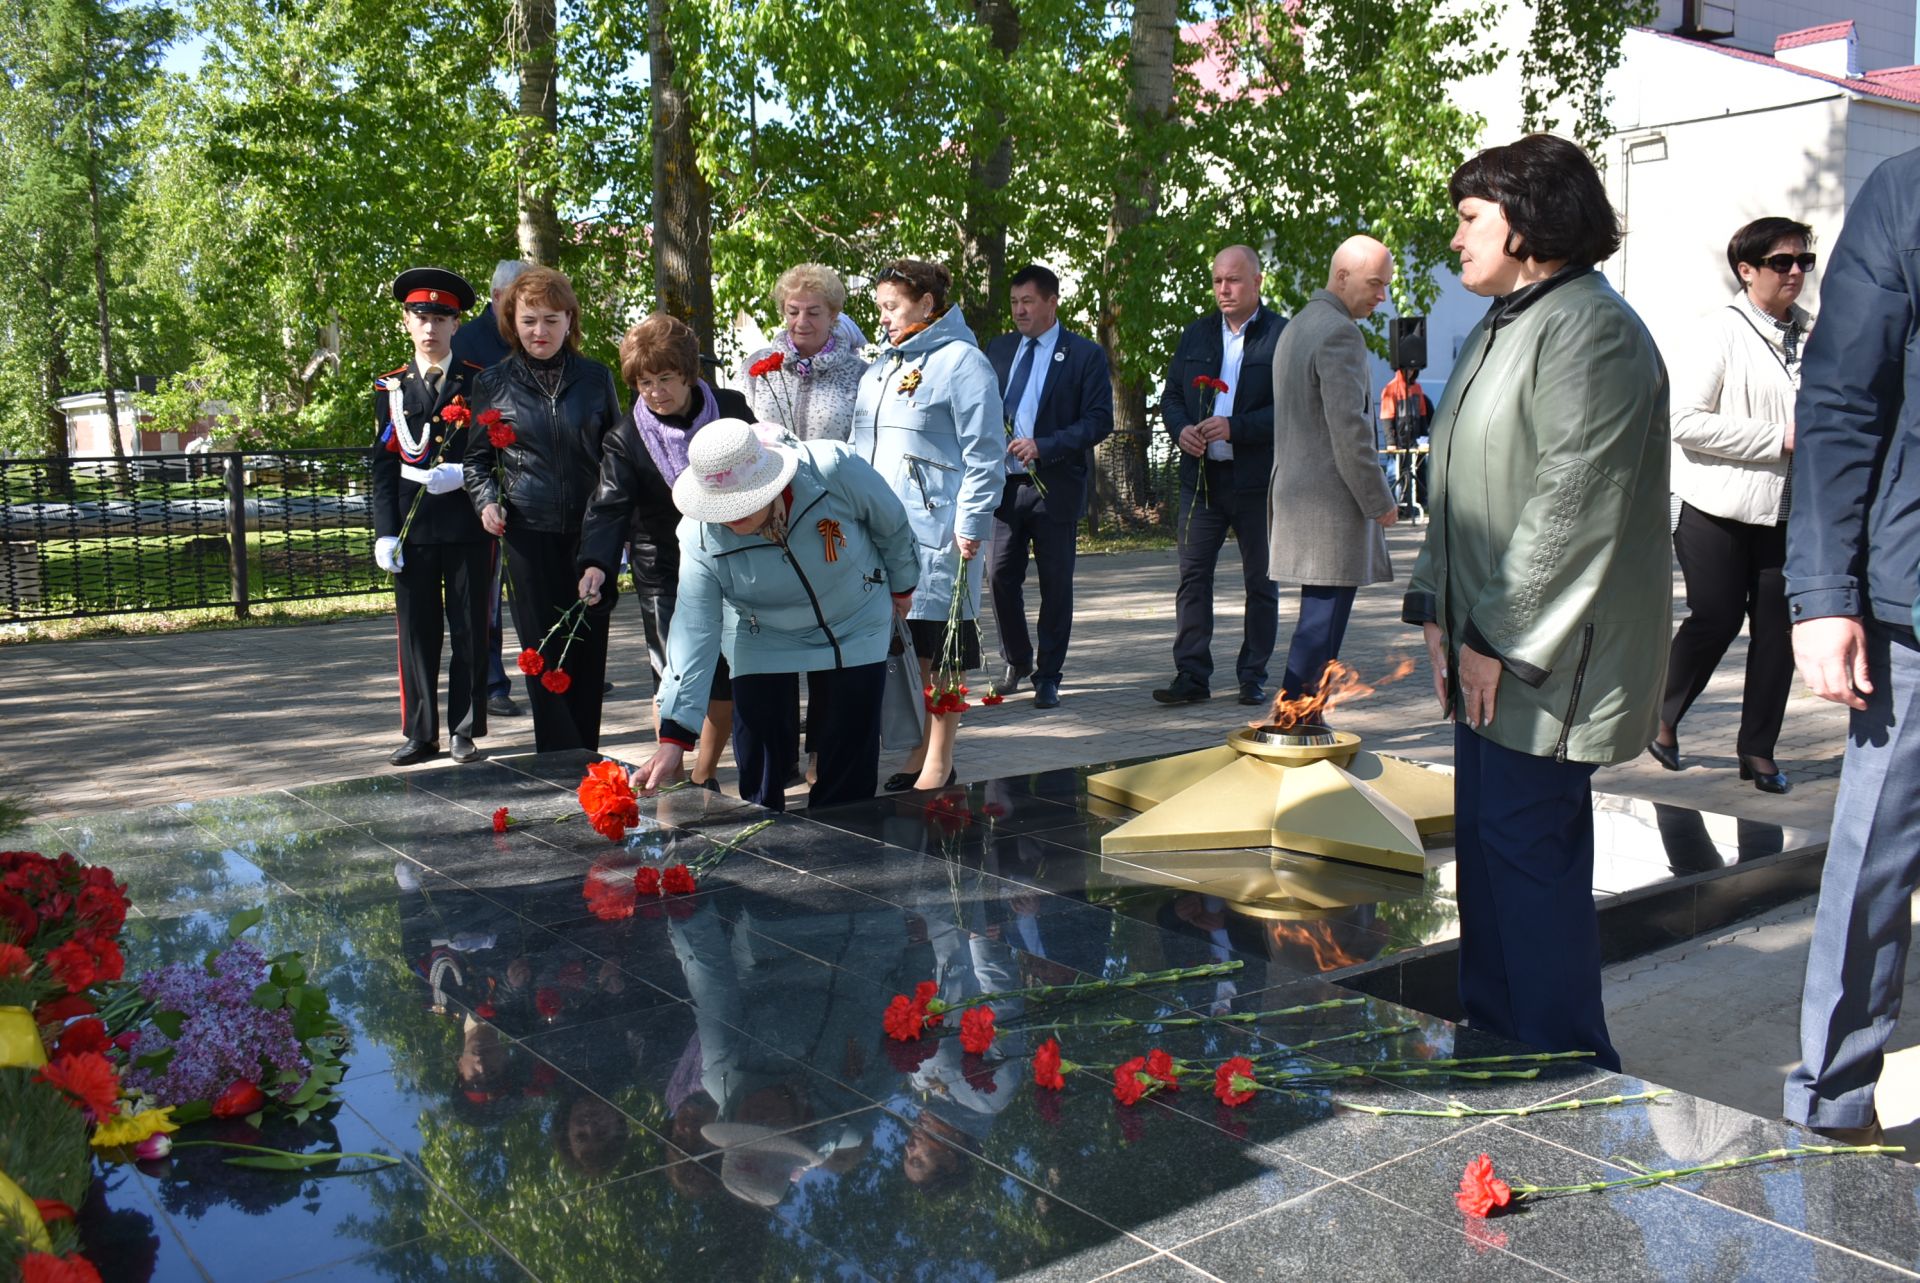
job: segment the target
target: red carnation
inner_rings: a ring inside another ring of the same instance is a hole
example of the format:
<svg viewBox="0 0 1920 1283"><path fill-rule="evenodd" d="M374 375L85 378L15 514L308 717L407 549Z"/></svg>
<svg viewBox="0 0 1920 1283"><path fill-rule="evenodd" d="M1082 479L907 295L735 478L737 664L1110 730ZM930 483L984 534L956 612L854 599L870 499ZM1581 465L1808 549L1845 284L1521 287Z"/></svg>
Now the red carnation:
<svg viewBox="0 0 1920 1283"><path fill-rule="evenodd" d="M441 418L450 425L464 425L471 421L472 414L462 398L456 396L444 409L441 413Z"/></svg>
<svg viewBox="0 0 1920 1283"><path fill-rule="evenodd" d="M84 942L91 953L96 983L120 980L124 972L124 959L117 943L111 936L101 933L94 933L88 936L76 937Z"/></svg>
<svg viewBox="0 0 1920 1283"><path fill-rule="evenodd" d="M545 669L544 659L537 649L528 648L522 650L517 660L517 667L524 675L537 676Z"/></svg>
<svg viewBox="0 0 1920 1283"><path fill-rule="evenodd" d="M93 1014L96 1010L95 1005L79 994L68 994L50 1002L40 1004L34 1010L35 1022L42 1024L62 1023L75 1017Z"/></svg>
<svg viewBox="0 0 1920 1283"><path fill-rule="evenodd" d="M1033 1077L1037 1086L1056 1091L1062 1090L1064 1086L1063 1063L1060 1046L1056 1038L1049 1037L1035 1052L1033 1058Z"/></svg>
<svg viewBox="0 0 1920 1283"><path fill-rule="evenodd" d="M975 1055L984 1055L992 1045L996 1037L995 1016L992 1010L986 1007L973 1007L963 1013L960 1026L960 1038L964 1050Z"/></svg>
<svg viewBox="0 0 1920 1283"><path fill-rule="evenodd" d="M626 830L639 824L638 804L625 771L618 763L604 760L591 765L577 790L578 801L596 831L616 842L624 837Z"/></svg>
<svg viewBox="0 0 1920 1283"><path fill-rule="evenodd" d="M1489 1156L1484 1153L1466 1165L1456 1197L1456 1202L1462 1212L1471 1217L1484 1218L1495 1208L1507 1206L1511 1200L1511 1190L1508 1184L1494 1175L1494 1170Z"/></svg>
<svg viewBox="0 0 1920 1283"><path fill-rule="evenodd" d="M678 895L694 893L697 889L695 879L685 864L677 864L666 868L661 881L661 888L665 893Z"/></svg>
<svg viewBox="0 0 1920 1283"><path fill-rule="evenodd" d="M77 938L61 943L46 955L45 962L53 976L72 993L78 993L91 987L95 981L94 959L83 942Z"/></svg>
<svg viewBox="0 0 1920 1283"><path fill-rule="evenodd" d="M784 353L777 350L751 365L748 372L750 377L761 377L781 369L784 364Z"/></svg>
<svg viewBox="0 0 1920 1283"><path fill-rule="evenodd" d="M101 1276L91 1262L77 1252L62 1257L42 1252L31 1252L20 1259L21 1283L101 1283Z"/></svg>
<svg viewBox="0 0 1920 1283"><path fill-rule="evenodd" d="M517 440L517 434L512 424L498 421L498 411L488 411L496 416L496 421L487 427L487 434L490 445L497 450L513 446Z"/></svg>
<svg viewBox="0 0 1920 1283"><path fill-rule="evenodd" d="M1145 1057L1135 1057L1115 1067L1113 1094L1121 1104L1131 1106L1141 1099L1149 1085L1149 1080L1140 1075L1146 1064Z"/></svg>
<svg viewBox="0 0 1920 1283"><path fill-rule="evenodd" d="M1005 697L997 692L990 692L983 696L980 702L984 706L995 706L1003 703Z"/></svg>
<svg viewBox="0 0 1920 1283"><path fill-rule="evenodd" d="M1178 1089L1178 1077L1171 1056L1163 1050L1157 1048L1150 1051L1145 1061L1145 1072L1174 1091Z"/></svg>
<svg viewBox="0 0 1920 1283"><path fill-rule="evenodd" d="M565 694L571 686L571 680L570 675L560 668L554 668L543 673L540 678L541 685L549 692L556 695Z"/></svg>
<svg viewBox="0 0 1920 1283"><path fill-rule="evenodd" d="M511 819L508 807L502 807L495 810L492 815L492 829L494 833L504 833L509 826Z"/></svg>
<svg viewBox="0 0 1920 1283"><path fill-rule="evenodd" d="M266 1097L257 1084L245 1079L236 1079L211 1104L211 1115L220 1118L233 1118L244 1117L262 1109L266 1103Z"/></svg>
<svg viewBox="0 0 1920 1283"><path fill-rule="evenodd" d="M59 1034L55 1049L56 1055L63 1056L91 1052L104 1054L110 1045L104 1022L96 1017L85 1017L65 1027Z"/></svg>
<svg viewBox="0 0 1920 1283"><path fill-rule="evenodd" d="M37 1071L36 1077L68 1095L73 1106L83 1110L95 1121L111 1115L120 1094L120 1084L110 1063L99 1052L83 1052L71 1055L60 1055Z"/></svg>
<svg viewBox="0 0 1920 1283"><path fill-rule="evenodd" d="M503 418L502 412L497 407L489 407L478 414L477 421L481 426L489 428L502 422Z"/></svg>
<svg viewBox="0 0 1920 1283"><path fill-rule="evenodd" d="M26 950L15 944L9 943L0 943L0 979L26 975L32 969L33 960Z"/></svg>
<svg viewBox="0 0 1920 1283"><path fill-rule="evenodd" d="M1252 1099L1255 1094L1254 1067L1250 1059L1243 1057L1232 1057L1215 1070L1214 1094L1227 1107L1237 1107Z"/></svg>
<svg viewBox="0 0 1920 1283"><path fill-rule="evenodd" d="M50 1224L56 1221L75 1219L75 1211L71 1206L57 1199L45 1199L35 1198L34 1202L41 1221L45 1224Z"/></svg>
<svg viewBox="0 0 1920 1283"><path fill-rule="evenodd" d="M896 1041L918 1041L925 1027L924 1010L902 995L895 995L883 1016L883 1027L888 1037Z"/></svg>
<svg viewBox="0 0 1920 1283"><path fill-rule="evenodd" d="M662 893L662 881L659 869L651 866L643 866L636 871L634 882L637 895L658 896Z"/></svg>

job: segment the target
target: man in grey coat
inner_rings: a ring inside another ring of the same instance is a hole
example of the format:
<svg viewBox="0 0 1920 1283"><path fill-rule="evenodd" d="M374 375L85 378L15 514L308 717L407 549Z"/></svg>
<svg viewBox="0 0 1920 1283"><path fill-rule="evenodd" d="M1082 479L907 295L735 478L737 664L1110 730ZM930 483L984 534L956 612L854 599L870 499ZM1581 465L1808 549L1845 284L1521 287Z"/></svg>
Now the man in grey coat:
<svg viewBox="0 0 1920 1283"><path fill-rule="evenodd" d="M1314 293L1279 338L1273 358L1274 450L1269 493L1269 573L1276 582L1300 583L1300 611L1287 659L1281 699L1315 694L1327 663L1337 658L1358 587L1394 578L1383 530L1397 520L1398 510L1380 463L1371 416L1367 350L1355 322L1370 315L1385 299L1395 266L1386 246L1369 236L1353 236L1335 251L1326 287Z"/></svg>

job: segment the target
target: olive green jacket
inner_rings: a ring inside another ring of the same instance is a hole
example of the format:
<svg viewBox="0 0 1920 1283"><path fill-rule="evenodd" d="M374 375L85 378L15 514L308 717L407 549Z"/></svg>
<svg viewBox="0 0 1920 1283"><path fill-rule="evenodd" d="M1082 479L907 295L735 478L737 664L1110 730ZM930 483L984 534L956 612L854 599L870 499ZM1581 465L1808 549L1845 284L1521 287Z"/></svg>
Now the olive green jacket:
<svg viewBox="0 0 1920 1283"><path fill-rule="evenodd" d="M1516 752L1605 765L1635 757L1653 735L1663 685L1671 618L1671 572L1668 545L1669 393L1666 369L1646 327L1597 270L1557 277L1498 301L1466 338L1432 422L1429 530L1414 569L1402 616L1408 623L1439 622L1446 632L1449 673L1462 643L1503 662L1494 719L1478 733ZM1449 698L1456 717L1462 712L1456 680L1449 679Z"/></svg>

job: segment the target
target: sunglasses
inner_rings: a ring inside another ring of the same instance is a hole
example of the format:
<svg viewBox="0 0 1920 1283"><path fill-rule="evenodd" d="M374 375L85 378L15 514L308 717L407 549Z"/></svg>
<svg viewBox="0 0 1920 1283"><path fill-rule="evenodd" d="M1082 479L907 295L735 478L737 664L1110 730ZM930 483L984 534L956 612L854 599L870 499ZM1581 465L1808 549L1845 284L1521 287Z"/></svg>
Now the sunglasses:
<svg viewBox="0 0 1920 1283"><path fill-rule="evenodd" d="M1751 261L1756 266L1764 266L1781 275L1785 275L1796 265L1804 272L1811 272L1817 262L1817 255L1812 252L1803 252L1797 255L1782 253Z"/></svg>

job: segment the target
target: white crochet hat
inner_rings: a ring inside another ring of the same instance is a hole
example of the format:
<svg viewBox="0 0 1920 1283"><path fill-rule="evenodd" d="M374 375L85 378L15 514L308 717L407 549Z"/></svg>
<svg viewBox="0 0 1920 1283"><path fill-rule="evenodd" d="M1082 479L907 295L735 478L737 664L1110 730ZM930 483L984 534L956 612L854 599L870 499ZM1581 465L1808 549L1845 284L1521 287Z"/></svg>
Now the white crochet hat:
<svg viewBox="0 0 1920 1283"><path fill-rule="evenodd" d="M740 419L718 419L698 431L688 446L688 464L673 486L674 503L683 514L701 522L721 523L740 520L767 506L791 480L800 459L795 451L762 442L764 437L777 440L783 431L777 424L751 425Z"/></svg>

